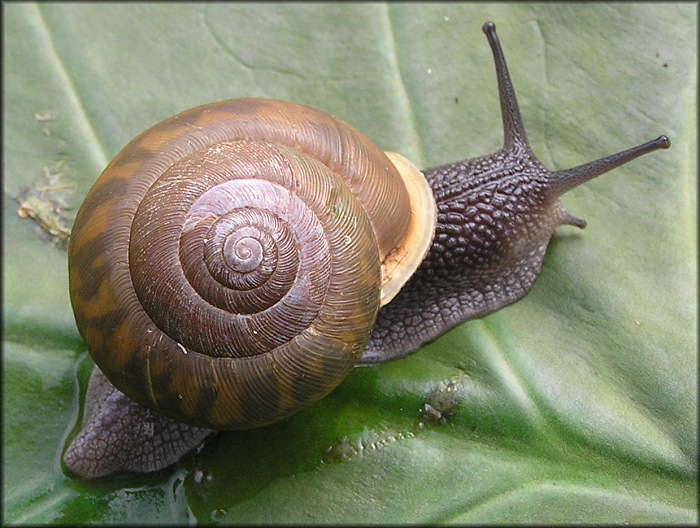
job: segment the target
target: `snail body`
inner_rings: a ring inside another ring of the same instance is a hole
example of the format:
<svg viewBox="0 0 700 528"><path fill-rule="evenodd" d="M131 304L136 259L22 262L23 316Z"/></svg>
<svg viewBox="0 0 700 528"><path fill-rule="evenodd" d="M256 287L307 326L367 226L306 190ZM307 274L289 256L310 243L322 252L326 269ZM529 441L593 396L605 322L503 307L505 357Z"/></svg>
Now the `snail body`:
<svg viewBox="0 0 700 528"><path fill-rule="evenodd" d="M550 173L533 155L528 144L514 93L493 24L483 25L495 59L504 128L504 148L491 155L420 171L398 155L385 154L352 127L323 112L292 103L255 99L231 100L195 108L164 121L138 136L113 160L87 196L77 216L69 249L70 289L77 326L102 374L94 374L86 398L101 402L86 409L83 429L64 453L65 466L78 475L93 477L121 469L147 472L172 463L214 429L243 429L272 423L290 415L332 391L354 366L379 363L407 355L461 322L488 314L521 298L535 281L554 228L565 223L583 228L586 223L566 213L559 199L564 192L647 152L671 145L666 136L574 169ZM176 448L156 439L147 454L134 455L133 421L153 420L148 435L159 429L178 439ZM111 442L109 456L99 447L107 437Z"/></svg>

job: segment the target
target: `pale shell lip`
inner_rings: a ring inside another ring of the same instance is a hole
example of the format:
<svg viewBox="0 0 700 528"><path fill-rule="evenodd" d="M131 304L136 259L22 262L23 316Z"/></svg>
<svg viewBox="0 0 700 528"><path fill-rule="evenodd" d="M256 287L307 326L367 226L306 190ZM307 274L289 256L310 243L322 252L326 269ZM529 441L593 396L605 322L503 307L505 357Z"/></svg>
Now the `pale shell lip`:
<svg viewBox="0 0 700 528"><path fill-rule="evenodd" d="M398 170L406 186L411 201L412 220L406 237L403 243L392 251L384 260L381 265L382 286L380 296L380 307L388 304L397 294L418 268L427 254L432 242L437 222L437 208L432 191L422 172L410 161L399 154L391 152L385 152L387 156Z"/></svg>

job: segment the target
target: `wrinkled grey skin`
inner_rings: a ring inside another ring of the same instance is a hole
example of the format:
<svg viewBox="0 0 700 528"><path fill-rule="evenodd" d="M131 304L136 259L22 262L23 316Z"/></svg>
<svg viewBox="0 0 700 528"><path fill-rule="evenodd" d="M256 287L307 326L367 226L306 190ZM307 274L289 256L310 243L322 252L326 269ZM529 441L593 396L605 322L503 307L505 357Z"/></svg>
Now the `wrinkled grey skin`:
<svg viewBox="0 0 700 528"><path fill-rule="evenodd" d="M87 388L82 431L72 442L64 457L65 464L75 474L87 477L97 477L120 471L145 472L155 471L175 463L186 453L199 444L214 431L194 427L174 421L135 403L113 386L98 368L94 367Z"/></svg>
<svg viewBox="0 0 700 528"><path fill-rule="evenodd" d="M547 246L555 228L563 223L583 228L586 223L567 214L559 199L564 192L645 153L671 145L664 136L638 147L565 171L549 172L530 152L515 97L493 24L486 23L484 29L494 54L504 128L504 148L491 155L424 170L438 205L438 222L432 246L420 268L392 302L381 309L365 352L358 366L372 365L405 356L464 321L486 315L519 299L527 293L538 275ZM99 370L94 368L88 388L82 429L64 453L64 462L70 472L83 477L94 478L120 471L151 472L171 465L216 432L181 424L138 405L114 388Z"/></svg>

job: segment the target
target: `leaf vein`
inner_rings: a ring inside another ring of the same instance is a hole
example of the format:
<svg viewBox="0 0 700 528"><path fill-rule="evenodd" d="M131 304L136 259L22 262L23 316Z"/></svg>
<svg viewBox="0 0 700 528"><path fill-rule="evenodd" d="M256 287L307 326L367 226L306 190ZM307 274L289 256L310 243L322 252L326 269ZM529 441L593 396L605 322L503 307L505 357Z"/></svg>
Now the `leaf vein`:
<svg viewBox="0 0 700 528"><path fill-rule="evenodd" d="M418 127L414 109L402 72L396 38L391 15L388 4L383 4L386 32L388 36L387 43L390 53L391 63L395 72L398 83L401 90L399 97L400 106L403 108L402 114L407 116L408 125L407 132L410 144L414 145L415 152L410 153L419 167L424 167L424 152L421 137L418 131Z"/></svg>
<svg viewBox="0 0 700 528"><path fill-rule="evenodd" d="M82 102L75 84L64 62L58 52L56 48L52 34L39 4L33 4L38 21L37 25L44 34L44 40L47 47L46 52L53 61L58 76L65 86L67 94L71 103L75 110L74 118L86 139L91 142L91 148L85 149L93 155L93 160L100 170L106 166L109 160L101 143L98 138L94 128L91 123L85 108Z"/></svg>

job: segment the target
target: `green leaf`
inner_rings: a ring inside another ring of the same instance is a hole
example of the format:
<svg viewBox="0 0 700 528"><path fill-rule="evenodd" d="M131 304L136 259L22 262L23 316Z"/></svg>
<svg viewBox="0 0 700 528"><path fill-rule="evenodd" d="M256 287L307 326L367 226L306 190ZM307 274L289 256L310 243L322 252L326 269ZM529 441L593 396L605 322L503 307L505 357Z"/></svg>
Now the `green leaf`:
<svg viewBox="0 0 700 528"><path fill-rule="evenodd" d="M4 73L3 318L3 519L12 523L187 523L196 522L403 523L697 523L697 164L697 4L314 4L4 4L3 9ZM66 253L50 226L69 225L78 205L109 160L135 135L174 113L215 100L252 96L290 100L323 109L350 123L384 149L397 151L424 167L489 153L500 148L502 136L494 67L481 25L489 19L496 23L534 151L551 170L574 166L667 133L673 148L643 157L564 196L568 211L589 221L585 232L564 226L553 239L540 277L527 298L487 318L463 324L408 358L374 368L356 369L332 395L282 423L248 432L220 434L175 467L150 475L120 475L92 482L75 481L63 474L59 460L79 416L79 390L92 366L73 321L68 294ZM39 222L18 216L19 203L30 197Z"/></svg>

